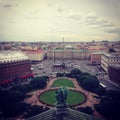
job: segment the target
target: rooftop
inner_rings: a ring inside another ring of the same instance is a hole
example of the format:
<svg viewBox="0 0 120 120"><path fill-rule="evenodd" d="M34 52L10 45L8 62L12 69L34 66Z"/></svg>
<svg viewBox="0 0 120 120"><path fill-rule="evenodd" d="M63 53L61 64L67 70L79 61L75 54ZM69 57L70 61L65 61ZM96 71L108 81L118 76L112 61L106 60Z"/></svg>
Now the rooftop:
<svg viewBox="0 0 120 120"><path fill-rule="evenodd" d="M13 51L7 50L9 51L0 51L0 63L9 62L16 61L25 60L29 58L23 53L19 51Z"/></svg>
<svg viewBox="0 0 120 120"><path fill-rule="evenodd" d="M63 111L66 113L62 114L58 114L60 115L57 114L56 108L52 108L54 109L48 110L46 111L37 115L27 119L27 120L61 120L60 118L61 116L62 115L62 119L63 118L62 120L99 120L103 120L98 118L97 118L91 115L89 115L85 113L79 112L79 111L68 108L67 107L66 111Z"/></svg>
<svg viewBox="0 0 120 120"><path fill-rule="evenodd" d="M120 53L105 53L104 55L107 57L112 57L110 58L119 57L120 59Z"/></svg>

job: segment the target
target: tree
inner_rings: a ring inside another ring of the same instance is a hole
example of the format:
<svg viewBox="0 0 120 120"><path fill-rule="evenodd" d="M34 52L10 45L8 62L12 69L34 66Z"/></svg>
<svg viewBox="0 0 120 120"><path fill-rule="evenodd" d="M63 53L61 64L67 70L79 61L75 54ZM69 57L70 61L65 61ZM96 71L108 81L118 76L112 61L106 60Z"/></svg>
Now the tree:
<svg viewBox="0 0 120 120"><path fill-rule="evenodd" d="M81 75L81 76L86 75L90 75L90 74L86 72L82 72Z"/></svg>
<svg viewBox="0 0 120 120"><path fill-rule="evenodd" d="M110 48L109 51L110 53L114 53L116 51L112 48Z"/></svg>
<svg viewBox="0 0 120 120"><path fill-rule="evenodd" d="M106 117L111 119L112 120L120 119L120 91L108 90L110 91L107 91L105 95L101 97L101 99L100 104L94 105L95 109L101 114Z"/></svg>
<svg viewBox="0 0 120 120"><path fill-rule="evenodd" d="M63 73L58 73L57 72L56 77L63 77Z"/></svg>
<svg viewBox="0 0 120 120"><path fill-rule="evenodd" d="M72 70L71 71L70 73L72 77L76 78L81 75L81 71L78 69L76 68Z"/></svg>
<svg viewBox="0 0 120 120"><path fill-rule="evenodd" d="M34 86L33 87L36 89L39 89L44 88L47 84L47 80L43 77L37 77L30 81L30 84Z"/></svg>
<svg viewBox="0 0 120 120"><path fill-rule="evenodd" d="M43 106L39 106L35 105L33 106L32 106L26 111L27 113L24 117L26 118L39 114L44 111L43 108Z"/></svg>
<svg viewBox="0 0 120 120"><path fill-rule="evenodd" d="M2 117L6 118L10 118L20 114L24 112L24 111L30 107L30 105L26 103L13 103L11 104L10 104L4 107L2 115Z"/></svg>
<svg viewBox="0 0 120 120"><path fill-rule="evenodd" d="M6 103L9 103L22 101L25 97L26 96L22 93L17 91L12 91L8 90L10 91L4 91L0 94L2 95L0 98L0 102L4 103L2 102Z"/></svg>
<svg viewBox="0 0 120 120"><path fill-rule="evenodd" d="M99 95L101 95L99 96L105 95L106 91L106 88L100 85L96 88L95 88L93 92L94 92Z"/></svg>
<svg viewBox="0 0 120 120"><path fill-rule="evenodd" d="M9 90L16 91L18 91L24 94L28 91L27 87L24 85L17 85L13 87Z"/></svg>
<svg viewBox="0 0 120 120"><path fill-rule="evenodd" d="M87 79L85 78L91 75L87 74L82 74L81 72L81 75L77 77L77 80L80 85L84 79Z"/></svg>
<svg viewBox="0 0 120 120"><path fill-rule="evenodd" d="M87 90L92 91L98 87L99 87L99 79L98 81L97 77L89 75L90 76L87 75L83 81L82 79L82 82L80 84L83 88Z"/></svg>
<svg viewBox="0 0 120 120"><path fill-rule="evenodd" d="M34 89L33 85L29 83L30 84L26 84L25 86L28 90L29 91L33 89Z"/></svg>
<svg viewBox="0 0 120 120"><path fill-rule="evenodd" d="M120 119L120 115L119 117L120 113L120 103L119 102L109 101L105 101L100 104L96 105L94 105L94 106L97 111L104 116L111 119L112 120L116 120Z"/></svg>
<svg viewBox="0 0 120 120"><path fill-rule="evenodd" d="M114 100L120 100L120 91L118 90L119 91L115 90L107 90L105 96L109 96L107 97L111 98L112 102Z"/></svg>
<svg viewBox="0 0 120 120"><path fill-rule="evenodd" d="M80 110L78 111L86 113L92 115L93 115L94 110L90 107L88 106L84 107L78 107L77 110Z"/></svg>

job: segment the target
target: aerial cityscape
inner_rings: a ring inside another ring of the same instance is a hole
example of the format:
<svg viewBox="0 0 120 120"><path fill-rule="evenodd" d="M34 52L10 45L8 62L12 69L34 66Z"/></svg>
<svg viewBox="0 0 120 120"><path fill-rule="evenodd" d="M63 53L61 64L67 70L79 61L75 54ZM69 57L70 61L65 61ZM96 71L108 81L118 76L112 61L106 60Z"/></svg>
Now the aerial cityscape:
<svg viewBox="0 0 120 120"><path fill-rule="evenodd" d="M0 0L0 11L1 15L0 22L0 120L7 120L48 120L120 120L120 25L119 21L120 17L120 1L118 0L95 0L19 0Z"/></svg>

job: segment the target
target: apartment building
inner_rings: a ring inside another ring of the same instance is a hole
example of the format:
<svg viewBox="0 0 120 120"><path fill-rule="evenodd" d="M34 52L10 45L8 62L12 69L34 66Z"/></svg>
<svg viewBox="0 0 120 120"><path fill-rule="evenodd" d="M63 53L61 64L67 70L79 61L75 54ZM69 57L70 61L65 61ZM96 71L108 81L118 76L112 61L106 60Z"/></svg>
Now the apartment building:
<svg viewBox="0 0 120 120"><path fill-rule="evenodd" d="M21 52L15 51L0 51L0 85L2 85L15 81L19 79L23 79L33 76L33 74L30 68L30 60L26 55Z"/></svg>

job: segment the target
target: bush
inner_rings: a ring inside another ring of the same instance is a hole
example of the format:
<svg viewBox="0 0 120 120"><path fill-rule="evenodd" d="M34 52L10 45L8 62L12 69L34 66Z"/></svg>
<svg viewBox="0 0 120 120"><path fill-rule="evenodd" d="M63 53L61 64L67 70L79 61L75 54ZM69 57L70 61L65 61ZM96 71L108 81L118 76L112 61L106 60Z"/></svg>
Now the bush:
<svg viewBox="0 0 120 120"><path fill-rule="evenodd" d="M30 81L30 84L34 86L33 87L36 89L39 89L44 88L47 84L47 80L43 77L37 77Z"/></svg>
<svg viewBox="0 0 120 120"><path fill-rule="evenodd" d="M119 91L110 90L106 92L105 96L102 96L101 99L100 104L96 105L94 105L95 109L101 114L106 117L111 119L112 120L116 120L120 119L120 111L119 113L120 109L120 91Z"/></svg>
<svg viewBox="0 0 120 120"><path fill-rule="evenodd" d="M10 104L4 107L2 115L2 117L7 118L13 117L22 113L27 109L29 109L27 108L31 105L24 103L12 103L14 104Z"/></svg>
<svg viewBox="0 0 120 120"><path fill-rule="evenodd" d="M33 106L32 106L27 110L29 111L25 111L28 113L24 116L26 118L39 114L44 111L43 108L43 106L39 106L35 105Z"/></svg>
<svg viewBox="0 0 120 120"><path fill-rule="evenodd" d="M80 107L76 109L79 110L81 112L87 113L88 114L93 115L94 111L91 107L88 106L84 107Z"/></svg>
<svg viewBox="0 0 120 120"><path fill-rule="evenodd" d="M57 72L56 77L63 77L64 74L62 73L58 73Z"/></svg>
<svg viewBox="0 0 120 120"><path fill-rule="evenodd" d="M77 77L77 80L80 85L85 78L86 80L86 77L90 76L88 75L79 75L81 76Z"/></svg>
<svg viewBox="0 0 120 120"><path fill-rule="evenodd" d="M82 81L80 84L83 88L90 91L94 91L94 88L95 90L98 86L99 88L99 80L95 77L90 75L90 76L87 75Z"/></svg>
<svg viewBox="0 0 120 120"><path fill-rule="evenodd" d="M76 68L72 70L71 71L70 73L72 77L76 78L81 75L81 71L78 69Z"/></svg>
<svg viewBox="0 0 120 120"><path fill-rule="evenodd" d="M99 95L100 96L101 96L105 95L106 92L106 88L100 85L96 88L95 88L93 92Z"/></svg>
<svg viewBox="0 0 120 120"><path fill-rule="evenodd" d="M16 91L18 91L24 94L29 90L23 85L17 85L13 87L9 90Z"/></svg>
<svg viewBox="0 0 120 120"><path fill-rule="evenodd" d="M81 75L81 76L86 75L90 75L90 74L86 72L82 72Z"/></svg>
<svg viewBox="0 0 120 120"><path fill-rule="evenodd" d="M1 97L0 98L0 102L6 103L17 102L18 102L24 99L25 97L26 96L22 93L17 91L6 91L4 92L3 92Z"/></svg>
<svg viewBox="0 0 120 120"><path fill-rule="evenodd" d="M111 119L112 120L116 120L120 119L120 115L119 117L120 113L119 110L120 112L120 103L118 102L110 101L106 101L104 102L100 103L102 104L94 105L94 106L97 111L104 116Z"/></svg>

